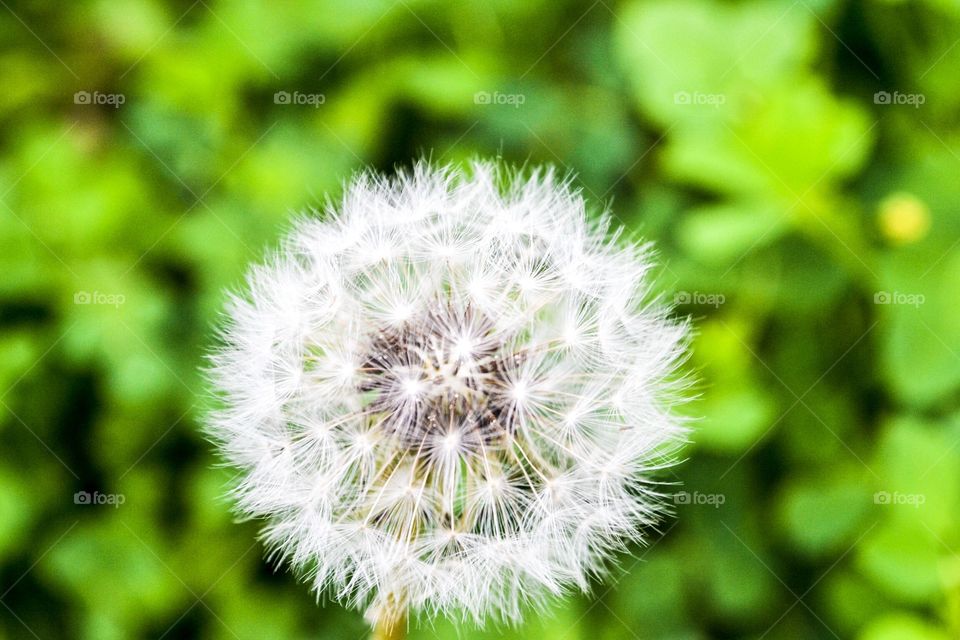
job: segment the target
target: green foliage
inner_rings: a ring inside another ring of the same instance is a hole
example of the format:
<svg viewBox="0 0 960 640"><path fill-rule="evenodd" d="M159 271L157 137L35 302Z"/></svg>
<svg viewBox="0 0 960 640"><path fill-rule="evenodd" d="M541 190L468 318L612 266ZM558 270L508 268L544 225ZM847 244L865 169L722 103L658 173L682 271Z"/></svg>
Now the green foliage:
<svg viewBox="0 0 960 640"><path fill-rule="evenodd" d="M631 235L655 241L661 266L655 288L695 325L690 364L699 397L681 410L694 418L685 464L662 475L677 511L645 549L632 549L593 593L564 600L518 629L474 630L444 620L412 630L413 638L831 638L938 640L960 636L960 123L957 119L960 11L952 0L685 0L440 2L433 0L184 2L145 0L56 3L7 0L0 10L0 530L0 638L359 638L366 633L362 617L332 604L318 607L307 587L263 557L255 523L235 523L223 491L229 479L199 432L210 397L200 373L224 299L250 262L267 255L295 211L319 206L356 170L370 165L387 172L422 155L446 162L499 154L512 163L552 163L572 172L598 208L609 204Z"/></svg>

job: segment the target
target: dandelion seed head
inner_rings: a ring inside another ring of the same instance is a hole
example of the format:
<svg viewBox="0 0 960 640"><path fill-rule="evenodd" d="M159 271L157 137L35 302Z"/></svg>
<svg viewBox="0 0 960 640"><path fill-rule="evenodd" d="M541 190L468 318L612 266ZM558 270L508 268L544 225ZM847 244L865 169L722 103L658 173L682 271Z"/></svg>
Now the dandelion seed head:
<svg viewBox="0 0 960 640"><path fill-rule="evenodd" d="M349 185L341 201L324 215L301 219L273 260L250 271L245 291L231 299L222 347L212 356L212 378L223 400L208 428L227 460L241 471L235 493L239 512L265 520L266 543L319 590L377 619L400 607L424 614L458 614L474 620L519 619L527 606L587 584L628 541L639 541L664 511L650 487L655 471L667 464L685 429L671 411L680 387L676 372L686 330L649 298L647 250L622 241L606 217L588 218L581 196L547 169L520 176L480 162L466 171L420 166L393 179L363 174Z"/></svg>

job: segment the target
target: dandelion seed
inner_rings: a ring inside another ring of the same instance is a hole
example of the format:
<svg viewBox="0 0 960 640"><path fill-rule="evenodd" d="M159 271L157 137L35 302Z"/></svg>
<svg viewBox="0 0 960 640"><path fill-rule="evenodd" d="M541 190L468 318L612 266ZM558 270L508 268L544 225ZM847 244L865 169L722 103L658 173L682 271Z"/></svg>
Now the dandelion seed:
<svg viewBox="0 0 960 640"><path fill-rule="evenodd" d="M407 613L518 621L526 607L575 587L583 589L627 541L643 541L643 531L663 514L651 485L653 471L667 463L684 430L670 410L679 390L675 369L685 341L685 327L669 320L664 309L646 299L648 263L645 250L622 242L606 217L590 222L582 198L550 171L538 171L524 179L480 162L466 172L420 166L393 181L365 174L350 185L341 204L322 219L301 219L276 257L249 273L247 293L231 298L222 348L213 355L212 377L224 403L212 416L209 431L227 460L242 472L235 494L239 512L266 520L265 538L271 549L301 572L316 590L360 609L378 626L397 624Z"/></svg>

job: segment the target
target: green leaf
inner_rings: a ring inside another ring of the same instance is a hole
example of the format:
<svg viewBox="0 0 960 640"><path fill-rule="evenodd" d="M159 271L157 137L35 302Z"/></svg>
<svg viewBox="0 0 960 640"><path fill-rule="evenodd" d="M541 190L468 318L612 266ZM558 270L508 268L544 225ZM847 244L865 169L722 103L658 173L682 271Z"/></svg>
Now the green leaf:
<svg viewBox="0 0 960 640"><path fill-rule="evenodd" d="M920 407L931 406L960 388L960 325L956 316L956 306L960 296L960 252L954 251L948 254L940 254L932 264L930 254L900 253L891 256L885 263L880 283L873 296L881 319L883 375L894 394L904 401Z"/></svg>
<svg viewBox="0 0 960 640"><path fill-rule="evenodd" d="M788 221L781 210L769 204L735 202L692 209L687 212L678 227L678 242L691 257L705 263L729 263L741 257L747 252L776 240L788 226Z"/></svg>
<svg viewBox="0 0 960 640"><path fill-rule="evenodd" d="M949 640L950 636L945 629L940 628L921 618L907 613L890 613L871 622L858 637L859 640Z"/></svg>
<svg viewBox="0 0 960 640"><path fill-rule="evenodd" d="M777 502L777 518L789 541L803 555L813 557L842 554L857 538L865 518L872 507L870 491L864 484L864 472L851 467L810 476L793 476L782 490Z"/></svg>

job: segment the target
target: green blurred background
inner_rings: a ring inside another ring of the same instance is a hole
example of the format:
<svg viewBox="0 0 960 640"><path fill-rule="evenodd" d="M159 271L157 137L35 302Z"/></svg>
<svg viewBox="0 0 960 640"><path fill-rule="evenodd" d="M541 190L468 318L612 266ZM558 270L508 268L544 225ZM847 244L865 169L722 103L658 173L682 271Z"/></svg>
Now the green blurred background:
<svg viewBox="0 0 960 640"><path fill-rule="evenodd" d="M577 173L585 195L659 248L658 290L697 326L691 361L701 397L684 410L699 417L684 462L667 480L677 482L676 515L589 597L570 598L518 629L458 629L443 621L413 631L412 638L857 638L865 640L942 640L960 637L960 91L960 4L955 0L642 1L217 0L0 2L0 638L363 638L362 616L315 599L292 575L264 560L256 523L235 524L222 494L229 478L198 431L210 395L199 372L225 293L274 244L295 211L340 193L343 180L363 166L389 171L424 155L442 163L499 155L513 163L551 163Z"/></svg>

